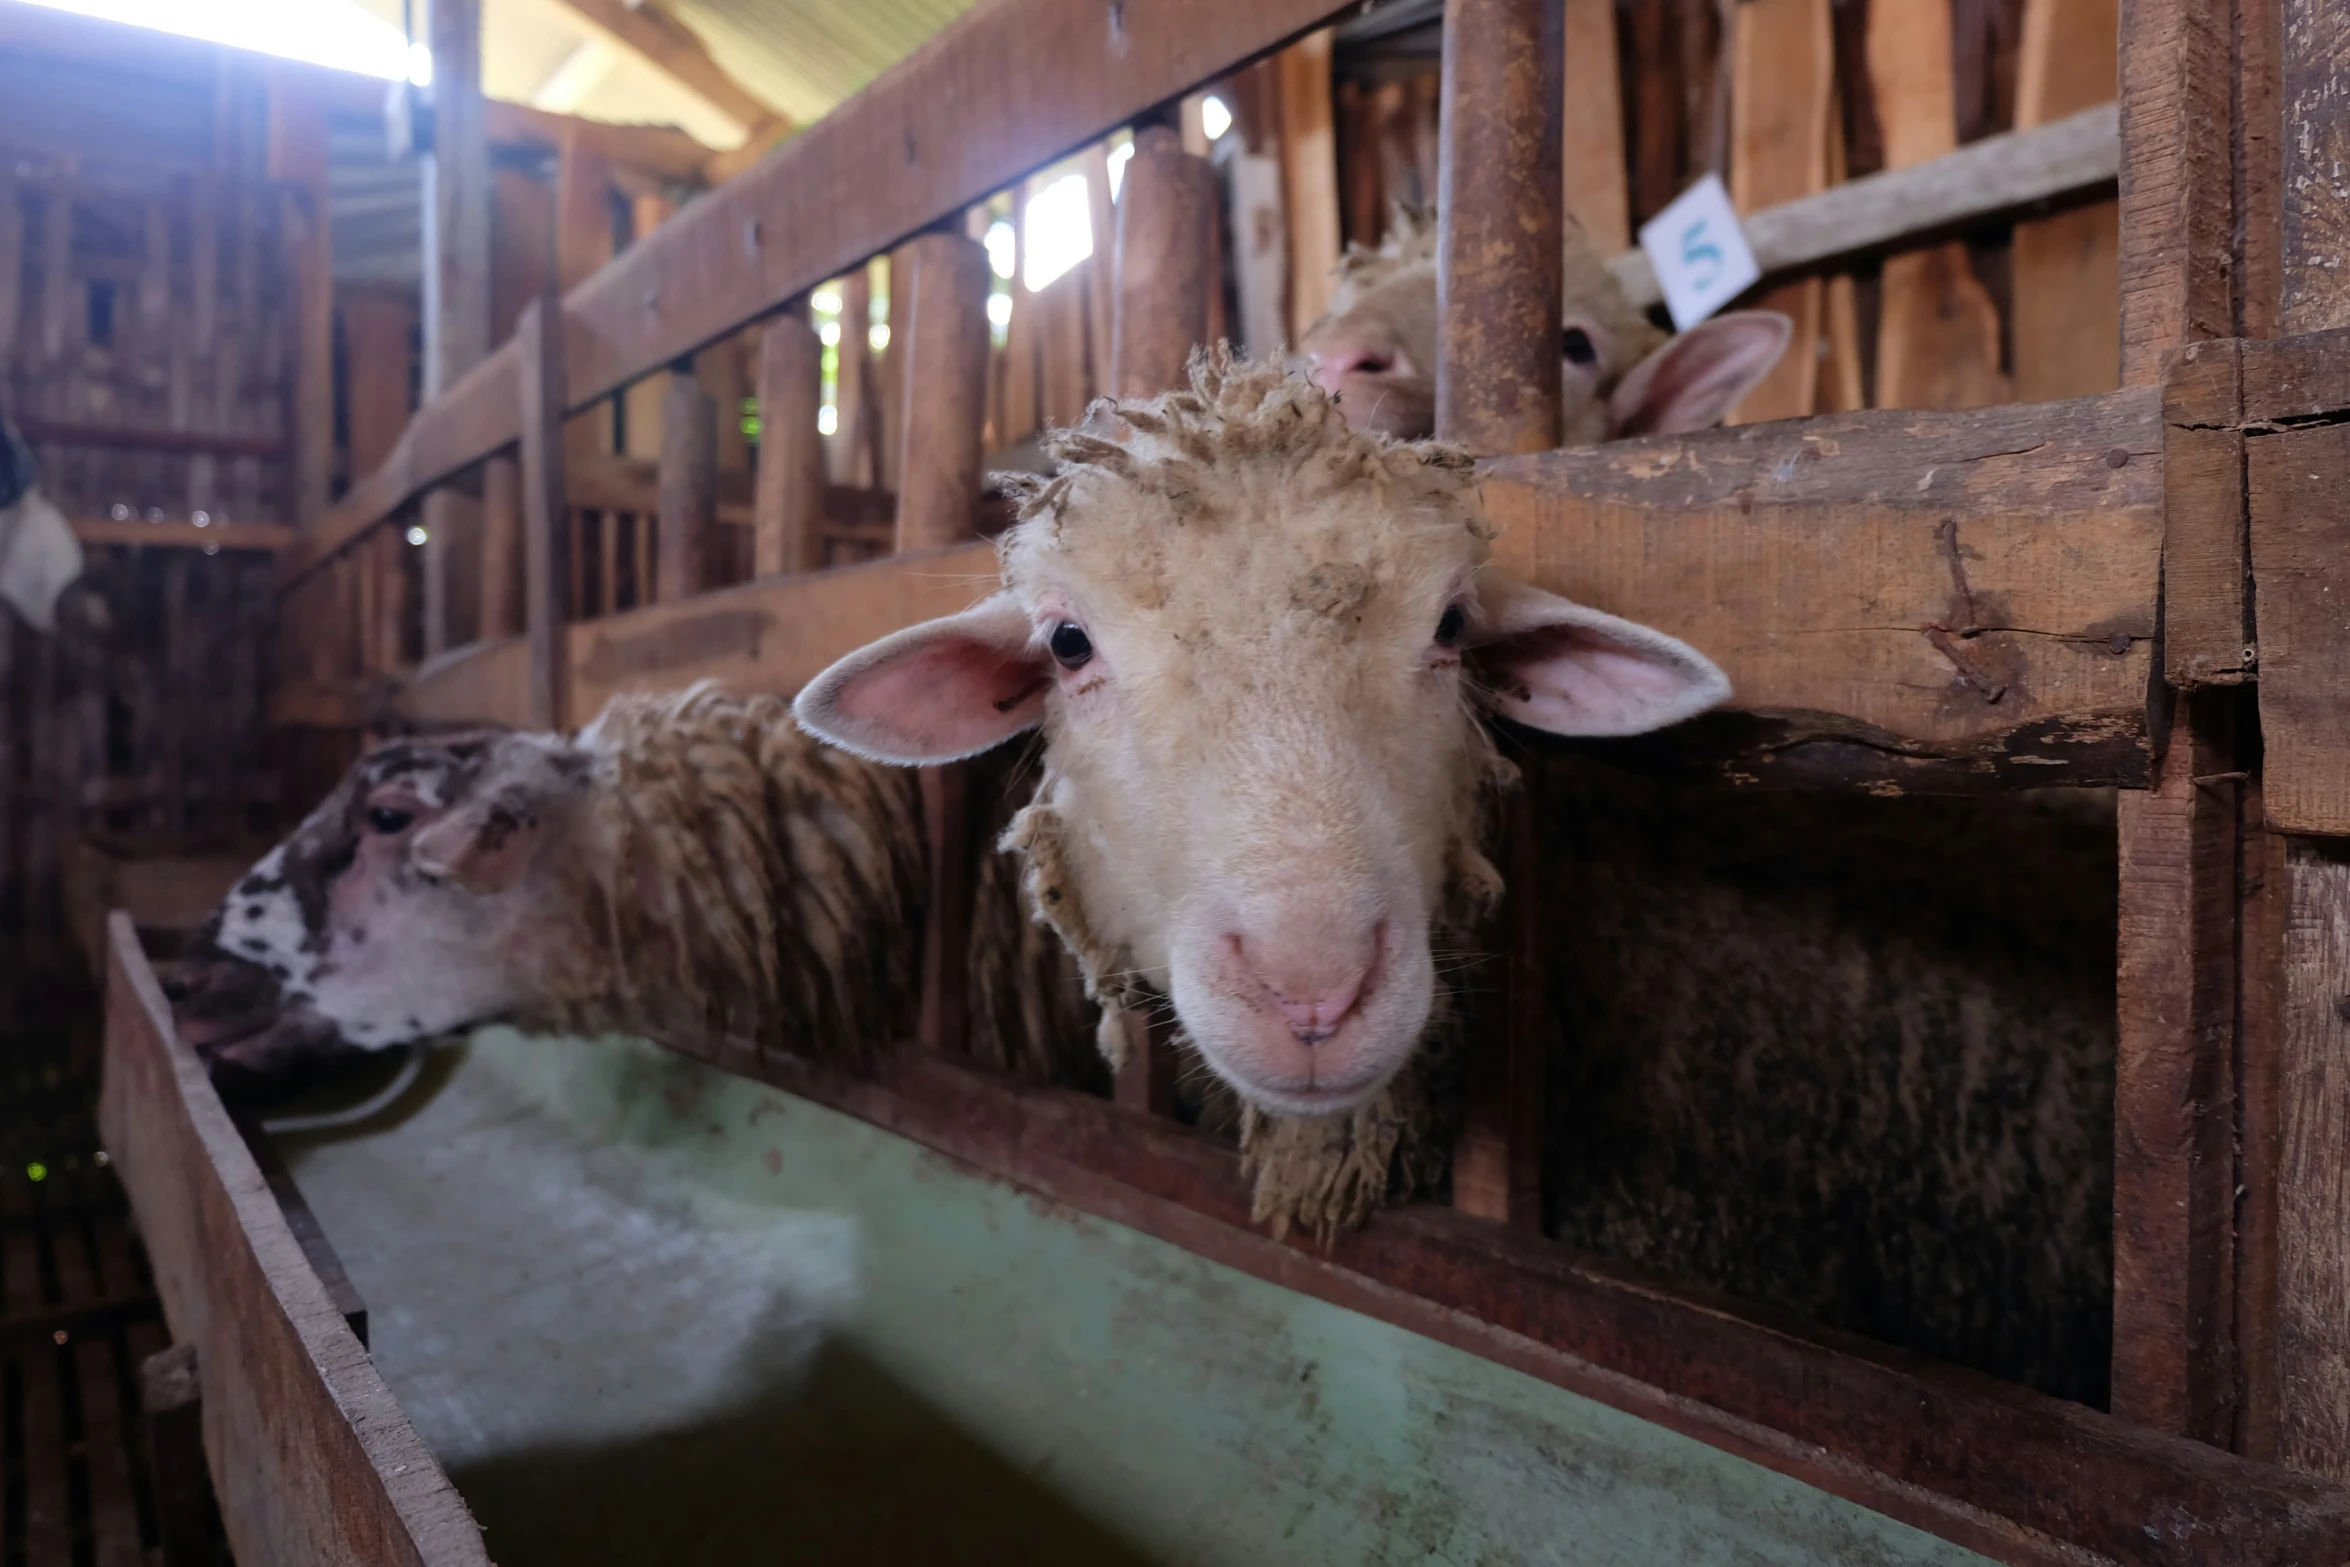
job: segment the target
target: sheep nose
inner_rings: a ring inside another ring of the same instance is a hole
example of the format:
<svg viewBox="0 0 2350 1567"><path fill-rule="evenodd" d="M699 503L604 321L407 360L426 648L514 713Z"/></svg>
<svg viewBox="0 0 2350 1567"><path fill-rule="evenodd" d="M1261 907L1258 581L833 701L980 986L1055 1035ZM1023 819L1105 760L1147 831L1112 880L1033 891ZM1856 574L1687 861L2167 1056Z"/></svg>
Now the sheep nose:
<svg viewBox="0 0 2350 1567"><path fill-rule="evenodd" d="M1325 390L1336 391L1347 376L1358 373L1379 375L1390 369L1391 357L1362 349L1333 350L1311 354L1314 365L1314 378Z"/></svg>
<svg viewBox="0 0 2350 1567"><path fill-rule="evenodd" d="M1320 1045L1334 1036L1360 1000L1382 942L1383 930L1374 930L1343 957L1329 946L1300 953L1276 954L1261 947L1252 952L1237 934L1226 936L1232 956L1257 987L1259 1004L1281 1015L1297 1043L1310 1047Z"/></svg>

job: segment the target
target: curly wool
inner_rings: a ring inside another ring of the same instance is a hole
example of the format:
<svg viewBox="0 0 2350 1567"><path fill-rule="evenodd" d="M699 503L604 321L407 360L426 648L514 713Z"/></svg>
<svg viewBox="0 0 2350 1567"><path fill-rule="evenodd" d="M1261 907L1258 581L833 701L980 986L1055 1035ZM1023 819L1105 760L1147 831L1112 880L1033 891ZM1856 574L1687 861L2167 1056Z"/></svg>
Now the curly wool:
<svg viewBox="0 0 2350 1567"><path fill-rule="evenodd" d="M625 1032L672 1039L740 1039L812 1053L853 1056L902 1033L916 973L926 882L917 790L912 776L859 761L801 735L781 697L730 695L705 684L674 695L616 697L575 742L592 759L580 840L592 849L562 870L572 894L558 901L577 921L537 1022L575 1032Z"/></svg>

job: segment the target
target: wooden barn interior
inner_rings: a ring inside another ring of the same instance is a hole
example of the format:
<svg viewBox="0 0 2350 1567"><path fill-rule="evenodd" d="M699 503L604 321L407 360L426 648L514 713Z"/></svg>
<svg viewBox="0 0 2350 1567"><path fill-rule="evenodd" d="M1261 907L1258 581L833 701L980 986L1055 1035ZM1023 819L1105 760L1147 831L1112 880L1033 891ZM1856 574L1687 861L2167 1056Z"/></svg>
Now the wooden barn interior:
<svg viewBox="0 0 2350 1567"><path fill-rule="evenodd" d="M2310 1563L2350 1561L2350 666L2349 384L2350 0L313 0L187 0L158 31L78 0L0 0L0 406L82 554L50 624L0 606L0 1567L699 1562ZM1487 844L1507 893L1456 956L1457 1050L1430 1091L1436 1154L1331 1225L1269 1220L1236 1108L1167 1020L1088 1004L1056 947L1006 990L981 949L1019 874L998 843L1038 776L1032 744L919 770L921 918L903 1036L848 1059L798 1039L550 1037L499 1023L373 1053L284 1099L241 1097L174 1020L216 908L376 747L482 729L577 732L617 697L716 687L788 698L853 649L983 600L1026 487L1097 399L1174 392L1200 346L1293 357L1360 256L1431 234L1440 287L1435 434L1474 455L1497 566L1701 648L1730 679L1724 708L1647 737L1571 740L1498 725L1516 770ZM1586 255L1660 329L1677 200L1718 178L1760 273L1735 306L1785 315L1790 346L1719 427L1562 445L1560 257Z"/></svg>

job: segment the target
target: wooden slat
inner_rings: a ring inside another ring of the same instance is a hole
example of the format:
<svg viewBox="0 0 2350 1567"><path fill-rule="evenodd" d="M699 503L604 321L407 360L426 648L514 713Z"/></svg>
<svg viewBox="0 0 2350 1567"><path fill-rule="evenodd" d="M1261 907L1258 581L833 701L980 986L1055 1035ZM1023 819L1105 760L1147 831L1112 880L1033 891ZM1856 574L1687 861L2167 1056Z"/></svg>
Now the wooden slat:
<svg viewBox="0 0 2350 1567"><path fill-rule="evenodd" d="M893 261L893 296L911 306L893 330L892 354L905 371L899 418L903 453L895 541L897 552L950 546L975 532L983 473L982 433L990 336L986 311L991 275L986 248L957 229L930 230L901 249Z"/></svg>
<svg viewBox="0 0 2350 1567"><path fill-rule="evenodd" d="M663 423L659 480L659 527L656 535L658 597L665 602L684 600L705 591L716 578L715 544L717 489L717 408L688 365L682 364L671 370L662 402Z"/></svg>
<svg viewBox="0 0 2350 1567"><path fill-rule="evenodd" d="M300 531L291 525L274 523L211 523L200 527L188 519L150 523L140 519L78 518L72 520L74 534L85 546L283 551L293 548L300 540Z"/></svg>
<svg viewBox="0 0 2350 1567"><path fill-rule="evenodd" d="M762 328L758 384L760 436L755 507L754 573L762 577L817 569L821 566L825 455L817 422L821 401L821 346L802 302Z"/></svg>
<svg viewBox="0 0 2350 1567"><path fill-rule="evenodd" d="M928 909L924 925L918 1038L926 1050L957 1057L967 1052L970 1003L968 961L972 901L970 835L973 808L967 768L961 763L922 769L920 781L930 876Z"/></svg>
<svg viewBox="0 0 2350 1567"><path fill-rule="evenodd" d="M1287 238L1290 342L1297 341L1327 311L1331 278L1342 248L1335 130L1332 112L1333 33L1325 29L1298 41L1273 61L1278 84L1279 128ZM1555 88L1557 61L1550 70L1535 69L1544 82Z"/></svg>
<svg viewBox="0 0 2350 1567"><path fill-rule="evenodd" d="M1747 426L1497 462L1485 487L1487 508L1504 528L1495 559L1555 591L1685 636L1725 668L1742 709L1844 716L1872 726L1892 750L1961 745L2065 715L2082 726L2043 755L2054 773L2059 755L2109 724L2142 734L2161 540L2160 426L2154 393L2122 393L2037 408L1823 416L1801 425Z"/></svg>
<svg viewBox="0 0 2350 1567"><path fill-rule="evenodd" d="M2119 204L2102 202L2068 212L2017 224L2013 239L2010 336L2016 397L2029 403L2105 392L2119 384ZM2026 0L2015 111L2018 128L2036 127L2115 99L2118 0Z"/></svg>
<svg viewBox="0 0 2350 1567"><path fill-rule="evenodd" d="M1563 198L1566 211L1581 227L1588 242L1602 255L1610 255L1632 244L1614 0L1564 0L1563 127Z"/></svg>
<svg viewBox="0 0 2350 1567"><path fill-rule="evenodd" d="M131 1196L175 1337L195 1345L208 1375L204 1405L206 1447L231 1545L245 1567L349 1560L411 1565L488 1563L478 1530L311 1271L194 1054L175 1038L167 1006L126 919L111 921L107 1069L100 1119L114 1165Z"/></svg>
<svg viewBox="0 0 2350 1567"><path fill-rule="evenodd" d="M1248 1225L1248 1192L1235 1155L1191 1131L1070 1091L1031 1087L925 1054L899 1052L873 1077L850 1079L773 1052L759 1062L759 1075L1057 1201L1120 1222L1284 1286L1399 1325L1710 1443L2005 1561L2054 1564L2101 1560L2141 1567L2218 1561L2333 1562L2350 1553L2350 1490L2126 1423L2086 1408L1721 1299L1677 1291L1533 1236L1433 1206L1389 1211L1328 1247L1300 1236L1280 1243Z"/></svg>
<svg viewBox="0 0 2350 1567"><path fill-rule="evenodd" d="M523 368L518 404L523 437L520 455L524 568L525 640L529 650L524 721L538 730L562 728L569 710L571 666L564 641L568 582L569 514L564 487L564 427L558 389L563 383L563 338L557 301L551 291L524 309L515 340Z"/></svg>
<svg viewBox="0 0 2350 1567"><path fill-rule="evenodd" d="M2121 795L2115 1121L2113 1412L2158 1429L2225 1445L2233 1431L2234 1229L2236 1194L2232 1084L2235 1070L2238 825L2242 771L2236 766L2235 696L2222 690L2182 701L2155 787Z"/></svg>
<svg viewBox="0 0 2350 1567"><path fill-rule="evenodd" d="M661 72L740 124L752 137L788 128L772 106L735 80L711 55L699 36L651 0L560 0L565 5Z"/></svg>
<svg viewBox="0 0 2350 1567"><path fill-rule="evenodd" d="M1731 195L1741 214L1750 214L1816 193L1829 184L1829 141L1835 97L1833 24L1829 0L1754 0L1733 10L1733 50ZM1816 406L1821 357L1814 351L1824 328L1825 281L1814 276L1785 284L1762 295L1756 305L1785 313L1795 325L1789 350L1732 413L1732 422L1757 422L1812 413Z"/></svg>
<svg viewBox="0 0 2350 1567"><path fill-rule="evenodd" d="M1880 408L1970 407L2007 401L2012 393L2000 369L2000 325L1996 308L1972 270L1964 244L1954 241L1888 257L1881 278L1875 387ZM1867 51L1870 81L1887 167L1900 170L1954 151L1956 140L1951 0L1914 0L1913 4L1872 8L1868 17Z"/></svg>
<svg viewBox="0 0 2350 1567"><path fill-rule="evenodd" d="M285 457L292 448L283 435L260 435L125 424L67 421L27 414L14 420L20 432L33 445L95 446L109 449L173 452L273 460Z"/></svg>
<svg viewBox="0 0 2350 1567"><path fill-rule="evenodd" d="M480 575L479 637L491 640L520 633L524 623L521 596L524 578L520 473L516 456L499 454L484 464Z"/></svg>
<svg viewBox="0 0 2350 1567"><path fill-rule="evenodd" d="M1562 283L1560 17L1536 0L1458 0L1444 17L1444 90L1439 205L1446 217L1439 253L1440 347L1436 395L1436 433L1481 455L1534 452L1558 445L1561 387L1556 338Z"/></svg>
<svg viewBox="0 0 2350 1567"><path fill-rule="evenodd" d="M2350 474L2350 425L2332 424L2254 437L2248 444L2250 542L2258 601L2260 706L2265 753L2264 805L2272 828L2286 832L2350 836L2350 626L2342 607L2350 603L2350 525L2341 508L2341 488Z"/></svg>
<svg viewBox="0 0 2350 1567"><path fill-rule="evenodd" d="M1185 368L1193 349L1209 340L1209 303L1222 280L1215 264L1220 193L1216 173L1206 160L1183 151L1173 130L1159 125L1143 130L1127 168L1117 209L1114 247L1102 272L1113 275L1112 345L1106 391L1122 397L1151 397L1184 384Z"/></svg>

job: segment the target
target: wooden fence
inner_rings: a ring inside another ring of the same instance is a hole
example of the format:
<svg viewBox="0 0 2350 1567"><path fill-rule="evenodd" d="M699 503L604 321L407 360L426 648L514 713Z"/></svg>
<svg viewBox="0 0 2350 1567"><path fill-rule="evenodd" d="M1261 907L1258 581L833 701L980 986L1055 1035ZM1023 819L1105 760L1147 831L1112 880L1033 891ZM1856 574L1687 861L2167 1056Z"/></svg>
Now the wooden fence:
<svg viewBox="0 0 2350 1567"><path fill-rule="evenodd" d="M1232 1151L1170 1122L1148 1045L1109 1101L997 1079L961 1058L954 930L935 933L919 1042L867 1080L715 1049L721 1063L860 1114L1039 1191L1661 1421L2008 1561L2335 1561L2350 1555L2349 1287L2350 1041L2350 731L2349 542L2327 492L2344 478L2350 288L2336 268L2330 170L2349 136L2339 2L2281 15L2208 0L2134 0L2121 22L2091 6L2029 5L2004 39L1969 5L1835 9L1822 0L1688 6L1596 3L1454 0L1446 12L1438 176L1453 280L1448 319L1545 321L1555 312L1563 205L1613 245L1695 168L1726 166L1774 268L1762 297L1798 319L1797 350L1747 411L1800 417L1611 448L1560 451L1551 335L1445 334L1443 432L1485 455L1504 562L1545 586L1695 638L1724 664L1742 711L1688 742L1725 783L1881 793L2120 787L2113 1411L2105 1414L1577 1257L1539 1235L1541 1009L1515 1004L1476 1049L1450 1209L1390 1213L1324 1252L1250 1230ZM1267 57L1309 83L1329 0L1102 7L1091 0L1002 0L974 11L862 94L569 289L527 305L514 338L423 408L388 456L279 558L288 637L281 718L333 719L384 609L358 597L358 560L427 493L486 467L480 551L439 568L478 579L483 633L404 682L419 715L578 723L613 692L711 678L786 691L856 644L971 601L993 567L976 531L983 430L1023 423L990 365L973 208L1127 127L1142 146L1125 173L1171 203L1200 178L1181 103ZM903 434L891 557L827 571L809 294L883 253L912 307L893 333ZM582 539L569 514L603 475L566 455L565 423L658 373L670 374L647 605L642 523ZM713 567L727 507L688 356L755 328L762 447L750 512L750 581ZM1114 250L1102 254L1118 385L1163 385L1227 297L1207 265L1145 293ZM935 875L962 876L971 822L958 772L925 774ZM1545 920L1539 886L1522 884L1498 941L1523 953ZM1033 310L1089 320L1102 274ZM1370 88L1400 148L1417 99ZM1609 60L1672 54L1679 70L1610 73ZM2118 80L2118 157L2098 136ZM1426 169L1400 152L1387 163L1399 190Z"/></svg>

